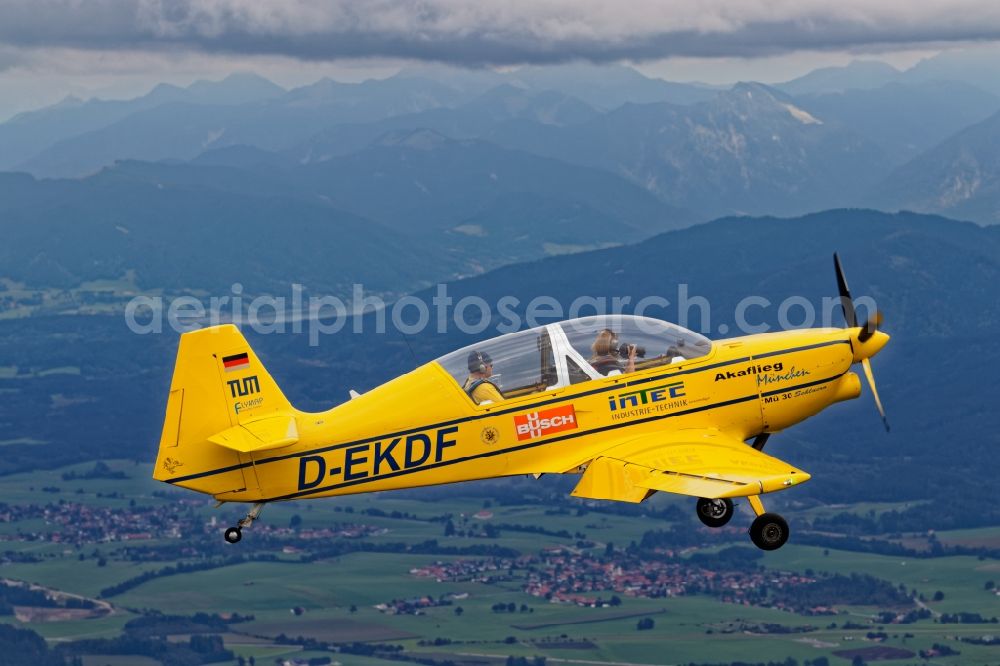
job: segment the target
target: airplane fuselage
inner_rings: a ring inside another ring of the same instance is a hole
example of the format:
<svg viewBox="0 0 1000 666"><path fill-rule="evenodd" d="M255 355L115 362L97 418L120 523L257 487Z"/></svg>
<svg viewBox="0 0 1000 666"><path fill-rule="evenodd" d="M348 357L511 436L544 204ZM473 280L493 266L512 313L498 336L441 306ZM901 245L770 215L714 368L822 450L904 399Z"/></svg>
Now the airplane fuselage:
<svg viewBox="0 0 1000 666"><path fill-rule="evenodd" d="M837 402L859 396L860 380L849 368L857 359L857 329L830 329L779 332L715 341L709 353L701 357L515 397L498 404L475 405L441 365L431 362L323 413L296 412L297 442L285 447L245 453L219 448L188 459L170 458L171 449L161 447L155 478L227 501L256 502L325 497L512 475L577 472L606 448L610 439L708 427L741 440L787 428ZM256 376L253 368L226 380L226 399L235 424L242 406L255 399Z"/></svg>

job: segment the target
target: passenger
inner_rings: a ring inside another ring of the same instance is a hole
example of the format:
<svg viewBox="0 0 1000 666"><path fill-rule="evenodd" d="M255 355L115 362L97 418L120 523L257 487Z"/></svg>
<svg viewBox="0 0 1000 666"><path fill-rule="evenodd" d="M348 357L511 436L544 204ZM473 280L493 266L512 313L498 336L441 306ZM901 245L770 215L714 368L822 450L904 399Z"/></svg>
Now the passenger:
<svg viewBox="0 0 1000 666"><path fill-rule="evenodd" d="M602 329L592 345L592 355L589 361L593 368L602 375L617 374L623 372L630 373L634 371L637 349L635 345L627 345L627 361L623 366L621 352L616 333L609 329Z"/></svg>
<svg viewBox="0 0 1000 666"><path fill-rule="evenodd" d="M468 357L468 367L470 374L463 386L468 395L478 404L489 402L496 403L505 400L498 387L489 379L493 373L493 365L492 360L488 353L477 350L470 353Z"/></svg>

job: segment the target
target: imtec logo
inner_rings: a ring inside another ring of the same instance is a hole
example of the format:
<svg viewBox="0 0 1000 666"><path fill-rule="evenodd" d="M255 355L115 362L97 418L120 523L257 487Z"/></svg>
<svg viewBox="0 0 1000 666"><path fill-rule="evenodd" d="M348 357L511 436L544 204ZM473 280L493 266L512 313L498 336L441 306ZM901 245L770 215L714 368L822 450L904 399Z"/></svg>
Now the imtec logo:
<svg viewBox="0 0 1000 666"><path fill-rule="evenodd" d="M683 380L662 385L626 392L607 397L610 410L614 411L638 407L652 403L656 403L686 397Z"/></svg>
<svg viewBox="0 0 1000 666"><path fill-rule="evenodd" d="M578 428L573 404L553 408L515 416L514 421L518 441L538 438L546 435Z"/></svg>

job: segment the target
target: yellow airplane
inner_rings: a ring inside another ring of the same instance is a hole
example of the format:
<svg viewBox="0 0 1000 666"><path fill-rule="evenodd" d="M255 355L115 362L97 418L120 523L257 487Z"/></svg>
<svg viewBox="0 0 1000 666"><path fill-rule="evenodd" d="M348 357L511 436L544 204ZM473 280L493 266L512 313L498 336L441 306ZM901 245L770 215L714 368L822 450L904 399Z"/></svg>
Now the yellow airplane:
<svg viewBox="0 0 1000 666"><path fill-rule="evenodd" d="M756 517L749 530L753 543L766 551L781 547L789 536L786 520L764 509L759 496L807 482L811 475L761 451L770 434L792 426L834 403L860 396L860 379L850 368L860 361L887 429L868 359L885 345L890 336L878 331L879 314L860 327L839 260L834 258L846 327L784 331L714 341L675 325L650 318L621 315L575 319L501 336L448 354L361 395L351 391L351 400L319 414L294 409L236 327L226 324L181 335L154 475L154 479L214 496L218 501L254 503L247 515L223 534L227 542L237 543L266 503L362 493L515 475L580 474L573 497L640 503L659 490L697 497L696 514L706 526L719 527L731 520L734 497L747 497Z"/></svg>

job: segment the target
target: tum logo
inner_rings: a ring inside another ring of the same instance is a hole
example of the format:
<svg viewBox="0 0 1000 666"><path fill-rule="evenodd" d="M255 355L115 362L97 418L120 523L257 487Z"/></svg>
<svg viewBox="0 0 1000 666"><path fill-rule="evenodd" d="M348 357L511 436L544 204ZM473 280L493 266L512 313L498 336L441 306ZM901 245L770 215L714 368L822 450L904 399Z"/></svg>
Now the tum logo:
<svg viewBox="0 0 1000 666"><path fill-rule="evenodd" d="M239 379L231 380L226 382L231 392L231 398L243 397L260 392L258 377L254 375Z"/></svg>

